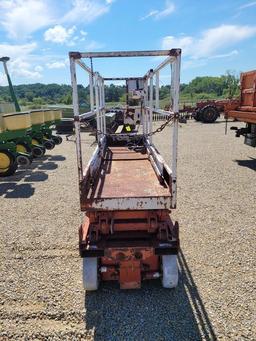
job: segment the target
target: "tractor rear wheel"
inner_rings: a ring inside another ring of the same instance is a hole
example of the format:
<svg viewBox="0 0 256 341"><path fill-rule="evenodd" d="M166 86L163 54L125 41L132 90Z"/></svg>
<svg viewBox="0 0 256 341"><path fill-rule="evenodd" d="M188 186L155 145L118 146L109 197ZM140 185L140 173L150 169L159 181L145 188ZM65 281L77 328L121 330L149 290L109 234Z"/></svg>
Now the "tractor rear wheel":
<svg viewBox="0 0 256 341"><path fill-rule="evenodd" d="M214 123L219 116L219 113L217 108L213 105L208 105L201 109L202 115L202 122L207 123Z"/></svg>

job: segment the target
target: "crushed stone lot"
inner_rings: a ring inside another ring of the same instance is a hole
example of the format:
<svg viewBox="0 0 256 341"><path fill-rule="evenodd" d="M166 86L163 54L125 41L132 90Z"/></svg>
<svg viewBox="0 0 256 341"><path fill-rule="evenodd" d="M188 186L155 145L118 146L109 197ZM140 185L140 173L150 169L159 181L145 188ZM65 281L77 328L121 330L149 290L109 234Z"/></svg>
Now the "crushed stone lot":
<svg viewBox="0 0 256 341"><path fill-rule="evenodd" d="M178 287L174 290L163 289L159 280L144 282L140 290L120 291L116 283L103 283L98 291L85 294L82 287L81 262L78 251L78 230L82 217L79 206L75 144L67 141L48 153L42 160L35 160L28 170L18 170L14 176L0 179L1 224L0 323L0 340L136 340L196 341L201 340L256 340L256 292L255 288L256 250L255 246L256 238L256 149L243 145L243 138L237 139L232 131L224 134L224 122L219 119L215 124L203 124L192 121L182 125L179 131L178 178L178 209L171 214L180 224L181 251L179 257L180 278ZM162 133L155 136L156 145L168 161L170 155L169 143L171 127L167 127ZM95 147L93 135L83 132L84 159L88 161Z"/></svg>

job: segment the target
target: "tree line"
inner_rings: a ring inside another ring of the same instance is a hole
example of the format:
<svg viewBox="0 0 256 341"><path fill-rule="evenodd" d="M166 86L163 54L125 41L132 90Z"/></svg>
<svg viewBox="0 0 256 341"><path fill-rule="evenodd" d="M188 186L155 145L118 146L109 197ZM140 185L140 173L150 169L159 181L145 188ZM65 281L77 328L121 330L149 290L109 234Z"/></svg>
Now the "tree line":
<svg viewBox="0 0 256 341"><path fill-rule="evenodd" d="M220 97L231 98L239 94L239 79L234 74L227 72L226 74L219 77L212 77L208 76L202 77L197 77L187 84L181 84L180 88L181 94L181 98L187 99L210 98L218 98ZM24 106L26 105L33 104L37 105L62 103L65 104L72 104L72 89L70 85L63 84L61 85L53 83L51 84L46 84L36 83L34 84L25 84L14 86L14 90L20 104ZM110 84L109 86L105 86L105 96L106 102L125 102L126 94L126 87L118 85ZM88 106L89 102L89 86L78 85L78 92L80 104ZM0 86L0 101L11 101L11 99L8 86ZM166 85L161 85L159 93L160 101L168 97L170 93L170 86Z"/></svg>

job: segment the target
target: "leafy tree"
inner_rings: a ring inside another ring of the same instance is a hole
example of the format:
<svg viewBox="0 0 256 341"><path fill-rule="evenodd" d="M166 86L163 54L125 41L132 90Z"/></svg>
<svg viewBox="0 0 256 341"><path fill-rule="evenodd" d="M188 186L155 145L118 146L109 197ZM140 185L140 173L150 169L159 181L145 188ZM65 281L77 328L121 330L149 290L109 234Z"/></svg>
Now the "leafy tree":
<svg viewBox="0 0 256 341"><path fill-rule="evenodd" d="M186 99L186 101L197 101L198 99L207 98L211 99L221 97L226 97L230 98L239 94L238 78L232 71L227 71L227 73L219 77L197 77L187 84L181 83L180 88L181 98ZM25 84L14 86L14 90L20 104L26 103L27 104L54 104L63 103L68 105L72 104L72 89L70 85L64 84L54 84L56 83L46 84L36 83L34 84ZM105 98L106 102L126 102L126 86L124 86L111 84L105 87ZM79 103L85 107L90 107L89 93L90 95L89 86L84 87L81 83L78 87L78 91ZM170 97L170 85L161 85L159 92L159 97L161 101L168 100ZM3 101L11 101L11 99L8 86L0 86L0 99Z"/></svg>
<svg viewBox="0 0 256 341"><path fill-rule="evenodd" d="M239 91L239 79L235 74L235 73L229 70L228 69L225 76L223 76L224 80L225 88L223 91L223 94L225 94L227 98L231 99L236 95L238 95Z"/></svg>

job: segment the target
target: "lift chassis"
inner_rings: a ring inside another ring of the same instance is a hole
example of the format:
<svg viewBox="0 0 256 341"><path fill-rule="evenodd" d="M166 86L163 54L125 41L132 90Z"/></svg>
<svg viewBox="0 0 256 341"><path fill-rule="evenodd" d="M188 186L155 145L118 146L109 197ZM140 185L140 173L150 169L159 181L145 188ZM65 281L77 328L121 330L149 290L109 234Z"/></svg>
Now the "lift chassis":
<svg viewBox="0 0 256 341"><path fill-rule="evenodd" d="M79 229L79 246L80 254L83 259L83 282L85 290L97 290L100 281L119 281L121 289L131 289L140 288L142 280L161 278L163 287L174 288L178 283L178 273L177 256L179 248L179 229L178 222L173 223L170 217L170 210L176 208L177 183L177 151L179 108L179 87L181 50L176 48L171 50L151 51L94 52L88 53L70 52L70 65L73 94L73 103L76 138L76 144L81 210L85 212L84 220ZM162 56L168 57L158 67L151 69L142 77L122 77L117 79L126 81L126 85L131 81L136 80L136 84L140 84L138 91L141 96L142 104L141 131L134 131L126 133L107 134L105 117L106 109L104 94L104 81L117 78L103 78L99 73L94 71L83 62L84 58L147 57ZM86 168L83 164L83 156L80 129L80 124L85 114L79 114L79 104L76 75L76 65L80 65L89 75L91 113L96 113L98 144ZM153 144L153 113L168 116L172 126L170 139L171 167L167 164ZM160 110L159 105L159 73L165 66L171 66L170 73L171 84L170 89L170 111Z"/></svg>

